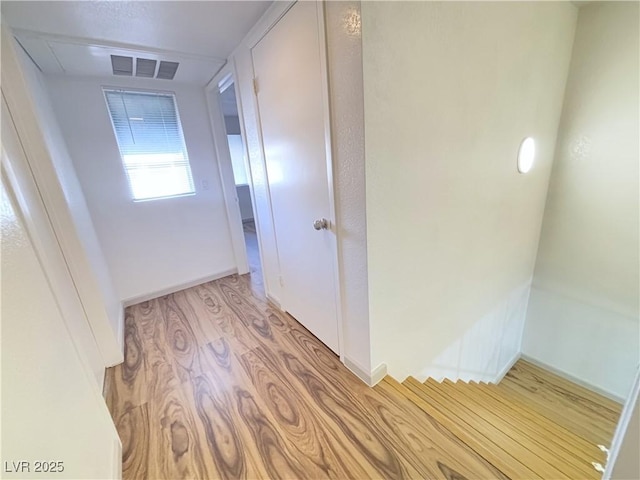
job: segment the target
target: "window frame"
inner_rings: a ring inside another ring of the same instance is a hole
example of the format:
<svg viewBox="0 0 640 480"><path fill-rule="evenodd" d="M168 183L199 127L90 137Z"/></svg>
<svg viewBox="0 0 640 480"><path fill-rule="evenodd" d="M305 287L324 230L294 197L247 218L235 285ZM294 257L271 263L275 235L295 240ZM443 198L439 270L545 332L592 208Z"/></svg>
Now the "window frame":
<svg viewBox="0 0 640 480"><path fill-rule="evenodd" d="M128 87L109 85L101 85L106 110L112 129L113 137L116 143L120 160L120 165L123 174L126 179L131 201L137 203L184 197L195 196L197 192L196 183L193 174L190 157L178 106L177 96L175 91ZM170 96L173 101L177 124L179 128L180 137L182 141L193 189L192 191L178 194L141 198L136 198L134 192L132 183L126 166L124 160L112 114L108 104L107 91L112 92L135 93Z"/></svg>

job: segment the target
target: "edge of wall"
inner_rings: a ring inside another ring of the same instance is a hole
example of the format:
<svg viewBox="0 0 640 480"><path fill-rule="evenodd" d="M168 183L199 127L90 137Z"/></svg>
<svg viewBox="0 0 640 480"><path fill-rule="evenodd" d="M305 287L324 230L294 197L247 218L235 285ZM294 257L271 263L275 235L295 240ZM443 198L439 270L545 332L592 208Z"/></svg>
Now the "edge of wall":
<svg viewBox="0 0 640 480"><path fill-rule="evenodd" d="M493 381L488 383L499 384L509 371L517 362L519 359L525 357L521 352L517 352L505 365L496 375Z"/></svg>
<svg viewBox="0 0 640 480"><path fill-rule="evenodd" d="M112 454L113 459L113 463L112 468L113 478L118 480L122 479L123 462L122 457L122 447L121 442L118 437L114 442L113 455Z"/></svg>
<svg viewBox="0 0 640 480"><path fill-rule="evenodd" d="M122 301L123 307L123 321L124 319L124 309L131 306L163 296L173 293L205 283L223 278L237 273L237 267L217 273L198 278L194 280L170 286L162 289L128 298Z"/></svg>
<svg viewBox="0 0 640 480"><path fill-rule="evenodd" d="M614 435L608 455L605 470L603 473L603 480L607 480L611 479L620 452L635 409L640 395L640 368L638 368L634 381L633 386L629 394L629 398L625 402L623 410Z"/></svg>
<svg viewBox="0 0 640 480"><path fill-rule="evenodd" d="M387 364L382 363L372 370L368 370L360 366L354 361L345 356L344 359L344 365L361 380L369 386L372 387L381 381L387 374Z"/></svg>
<svg viewBox="0 0 640 480"><path fill-rule="evenodd" d="M550 365L526 354L522 354L521 358L535 365L574 383L590 390L623 405L625 404L626 399L607 391L588 382Z"/></svg>

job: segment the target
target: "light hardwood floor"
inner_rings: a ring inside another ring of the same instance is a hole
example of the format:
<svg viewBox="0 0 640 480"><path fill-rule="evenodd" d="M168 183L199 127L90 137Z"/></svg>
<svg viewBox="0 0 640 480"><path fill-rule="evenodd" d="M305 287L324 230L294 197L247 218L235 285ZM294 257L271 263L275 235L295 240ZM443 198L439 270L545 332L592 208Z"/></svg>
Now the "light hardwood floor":
<svg viewBox="0 0 640 480"><path fill-rule="evenodd" d="M499 385L429 380L422 384L411 377L400 384L387 377L383 382L409 398L426 413L432 416L464 442L511 478L574 479L600 479L602 474L594 468L594 464L606 465L606 455L598 446L609 447L621 409L621 405L537 367L520 359Z"/></svg>
<svg viewBox="0 0 640 480"><path fill-rule="evenodd" d="M228 277L131 307L126 312L125 363L108 370L105 394L123 444L124 478L174 479L181 478L465 478L506 478L503 474L403 396L384 387L368 388L344 367L337 357L298 323L265 301L260 284L252 284L249 275Z"/></svg>
<svg viewBox="0 0 640 480"><path fill-rule="evenodd" d="M123 474L125 479L234 478L426 478L430 479L535 478L541 476L525 467L514 469L486 446L479 448L436 411L431 415L408 389L388 379L370 389L344 367L336 356L296 321L267 302L258 275L230 276L128 308L125 323L125 363L107 370L105 395L123 444ZM512 396L523 394L535 370L513 372ZM253 259L252 272L260 267Z"/></svg>

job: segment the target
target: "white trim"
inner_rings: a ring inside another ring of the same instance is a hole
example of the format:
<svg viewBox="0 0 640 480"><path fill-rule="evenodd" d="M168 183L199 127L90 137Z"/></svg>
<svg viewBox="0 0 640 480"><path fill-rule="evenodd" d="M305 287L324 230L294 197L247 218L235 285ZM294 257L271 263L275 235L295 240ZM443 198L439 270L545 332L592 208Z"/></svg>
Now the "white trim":
<svg viewBox="0 0 640 480"><path fill-rule="evenodd" d="M636 373L633 385L626 401L609 450L607 462L603 476L603 480L608 480L610 479L627 431L640 394L640 366Z"/></svg>
<svg viewBox="0 0 640 480"><path fill-rule="evenodd" d="M223 68L216 74L205 88L207 99L212 95L217 96L218 92L234 87L235 92L240 130L244 151L245 169L248 174L247 178L256 229L262 278L266 296L270 296L270 288L266 277L264 273L263 244L261 224L255 199L254 184L247 142L247 138L242 105L241 94L238 83L238 77L234 58L230 58ZM248 273L249 269L242 220L237 199L237 193L234 191L234 201L232 206L227 205L227 211L231 208L237 210L240 221L239 225L242 245L234 244L234 250L241 248L244 254L244 258L247 262L245 272L239 266L238 271L242 273ZM226 135L226 126L223 130L212 128L212 132L216 148L219 143L223 143L229 151ZM233 173L230 154L226 158L218 157L219 164L223 161L228 161L227 168ZM210 105L209 113L211 119L213 112ZM215 107L222 113L219 103ZM228 199L225 195L225 204ZM233 228L230 222L229 227ZM224 117L222 125L224 126ZM235 238L238 235L236 231ZM234 234L231 239L234 240ZM220 137L223 132L224 136Z"/></svg>
<svg viewBox="0 0 640 480"><path fill-rule="evenodd" d="M297 1L276 1L271 5L263 15L256 23L245 37L241 43L232 53L229 57L233 58L240 49L245 48L252 49L278 22Z"/></svg>
<svg viewBox="0 0 640 480"><path fill-rule="evenodd" d="M124 358L124 347L125 313L125 307L122 303L119 313L117 321L117 339L116 339ZM112 365L107 365L107 367L114 366L118 364Z"/></svg>
<svg viewBox="0 0 640 480"><path fill-rule="evenodd" d="M237 269L240 274L249 273L249 267L241 215L239 208L231 157L229 149L223 112L219 100L218 82L233 74L228 62L206 87L205 93L213 138L217 157L218 170L219 170L225 203L228 229L230 234ZM244 137L242 143L246 143Z"/></svg>
<svg viewBox="0 0 640 480"><path fill-rule="evenodd" d="M387 375L387 368L386 364L382 363L372 370L368 370L362 367L356 362L345 356L343 362L345 366L361 380L366 384L371 387L375 386L378 383Z"/></svg>
<svg viewBox="0 0 640 480"><path fill-rule="evenodd" d="M253 85L250 95L254 115L255 131L259 145L259 160L264 172L264 179L266 183L265 194L265 198L269 213L268 221L273 233L273 239L276 259L278 266L277 276L279 297L278 304L284 312L286 308L286 292L282 285L282 281L279 250L274 218L267 161L264 147L264 143L260 110L257 94L255 90L255 79L256 79L252 48L256 45L257 41L246 48L246 51L251 69L251 81ZM293 4L293 2L273 20L269 20L270 23L264 23L266 17L271 18L270 13L278 4L276 3L270 8L252 30L252 33L256 28L256 26L260 26L259 30L263 32L258 41L277 23ZM265 291L269 297L269 295L273 296L271 285L267 275L264 275L265 270L263 270ZM255 210L253 215L257 221L255 230L259 231L259 222L262 220ZM261 250L261 261L265 262L262 254L263 250ZM241 103L241 93L238 88L239 98ZM241 122L242 129L245 122ZM233 56L235 63L235 52ZM250 168L249 171L252 176L252 172ZM250 181L253 183L253 176ZM277 7L275 11L279 11Z"/></svg>
<svg viewBox="0 0 640 480"><path fill-rule="evenodd" d="M283 312L285 312L284 311L279 300L271 294L268 293L264 296L266 296L267 300L274 304L275 306Z"/></svg>
<svg viewBox="0 0 640 480"><path fill-rule="evenodd" d="M208 86L214 82L217 84L214 88L221 93L225 91L235 83L235 77L234 73L230 67L229 69L229 62L227 62L220 70L212 79L212 80L206 87L207 91L209 88L214 89ZM223 77L216 81L219 77Z"/></svg>
<svg viewBox="0 0 640 480"><path fill-rule="evenodd" d="M197 54L178 50L171 50L153 47L106 40L97 40L93 38L69 36L52 33L45 33L27 29L13 28L12 30L15 36L20 37L27 37L40 39L45 42L52 41L75 45L104 48L110 48L129 51L135 56L142 52L163 56L176 56L192 60L222 63L226 60L222 58L214 56Z"/></svg>
<svg viewBox="0 0 640 480"><path fill-rule="evenodd" d="M329 75L327 61L328 56L325 26L325 13L324 2L318 0L316 4L317 8L318 36L320 50L319 54L321 67L322 95L324 123L326 160L329 204L329 212L331 216L330 229L334 234L331 238L333 275L335 302L335 314L338 332L338 350L341 360L345 358L344 335L341 294L340 257L338 249L338 244L339 229L336 224L337 214L336 210L334 177L330 103L329 92Z"/></svg>
<svg viewBox="0 0 640 480"><path fill-rule="evenodd" d="M508 372L516 363L522 356L521 352L516 352L516 353L495 376L493 381L488 382L496 384L501 382L504 377Z"/></svg>
<svg viewBox="0 0 640 480"><path fill-rule="evenodd" d="M128 298L122 301L125 308L134 305L157 298L205 283L223 278L237 273L237 269L233 268L228 270L189 281L144 294Z"/></svg>
<svg viewBox="0 0 640 480"><path fill-rule="evenodd" d="M625 399L617 395L570 374L564 371L554 367L542 361L536 359L526 354L522 354L521 358L532 364L549 371L554 374L583 387L621 404L625 404Z"/></svg>

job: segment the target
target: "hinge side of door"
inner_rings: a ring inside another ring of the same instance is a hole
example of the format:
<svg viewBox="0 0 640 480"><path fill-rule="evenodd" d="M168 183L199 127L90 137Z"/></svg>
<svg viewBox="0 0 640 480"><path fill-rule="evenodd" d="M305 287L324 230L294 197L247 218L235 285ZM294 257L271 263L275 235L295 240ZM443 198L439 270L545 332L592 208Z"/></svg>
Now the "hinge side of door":
<svg viewBox="0 0 640 480"><path fill-rule="evenodd" d="M257 95L259 90L258 85L258 79L254 77L253 82L254 93Z"/></svg>

